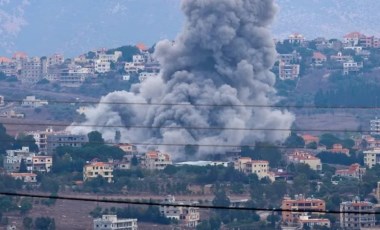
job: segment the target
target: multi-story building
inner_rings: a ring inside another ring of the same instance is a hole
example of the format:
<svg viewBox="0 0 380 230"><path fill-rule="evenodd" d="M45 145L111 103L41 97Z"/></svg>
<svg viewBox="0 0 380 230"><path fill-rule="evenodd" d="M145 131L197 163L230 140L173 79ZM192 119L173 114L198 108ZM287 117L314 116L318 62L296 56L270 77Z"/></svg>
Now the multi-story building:
<svg viewBox="0 0 380 230"><path fill-rule="evenodd" d="M337 55L334 55L330 56L330 59L337 62L344 63L342 62L347 62L353 60L353 58L351 56L347 55L343 55L342 52L338 52Z"/></svg>
<svg viewBox="0 0 380 230"><path fill-rule="evenodd" d="M0 57L0 72L4 73L5 75L9 77L10 76L17 76L17 74L16 63L12 60L6 57Z"/></svg>
<svg viewBox="0 0 380 230"><path fill-rule="evenodd" d="M142 82L148 79L149 78L157 77L158 75L158 73L152 72L143 72L139 73L139 81Z"/></svg>
<svg viewBox="0 0 380 230"><path fill-rule="evenodd" d="M98 60L100 60L102 62L106 62L110 63L111 62L115 62L113 63L117 62L120 57L122 57L122 52L120 51L116 51L112 54L108 54L104 53L98 55Z"/></svg>
<svg viewBox="0 0 380 230"><path fill-rule="evenodd" d="M356 73L360 71L363 67L363 63L361 62L356 62L352 60L348 61L343 63L343 74L346 75L353 73Z"/></svg>
<svg viewBox="0 0 380 230"><path fill-rule="evenodd" d="M37 182L37 174L33 173L10 173L10 176L17 180L21 180L26 183L33 183Z"/></svg>
<svg viewBox="0 0 380 230"><path fill-rule="evenodd" d="M104 162L100 162L94 161L84 165L83 170L83 181L85 181L96 178L99 176L100 176L107 180L108 184L109 183L113 182L113 171L114 167L112 163Z"/></svg>
<svg viewBox="0 0 380 230"><path fill-rule="evenodd" d="M365 151L363 152L364 154L364 164L369 168L371 168L375 166L375 165L380 163L380 148L373 148L375 149Z"/></svg>
<svg viewBox="0 0 380 230"><path fill-rule="evenodd" d="M27 171L32 171L33 167L33 162L32 157L36 156L35 155L35 154L30 152L28 147L22 147L22 149L14 150L6 150L6 155L3 160L3 166L6 172L19 172L21 163L23 160L27 166Z"/></svg>
<svg viewBox="0 0 380 230"><path fill-rule="evenodd" d="M269 162L264 160L252 160L251 158L247 157L241 157L234 162L234 166L235 170L237 170L243 172L247 174L256 174L260 180L261 179L267 177L269 177Z"/></svg>
<svg viewBox="0 0 380 230"><path fill-rule="evenodd" d="M63 64L64 62L64 56L61 54L53 54L53 55L47 58L47 66L51 66Z"/></svg>
<svg viewBox="0 0 380 230"><path fill-rule="evenodd" d="M286 64L282 62L280 62L279 65L279 78L282 80L294 80L299 77L300 71L300 65L298 64Z"/></svg>
<svg viewBox="0 0 380 230"><path fill-rule="evenodd" d="M290 64L295 64L300 62L301 61L301 57L299 53L295 51L289 54L280 54L278 55L278 59L279 61L289 65Z"/></svg>
<svg viewBox="0 0 380 230"><path fill-rule="evenodd" d="M324 228L322 227L329 228L331 227L331 223L329 219L321 218L311 218L307 215L302 215L301 217L300 215L298 222L299 220L299 226L303 229L305 225L311 229L315 229L313 228L317 226Z"/></svg>
<svg viewBox="0 0 380 230"><path fill-rule="evenodd" d="M375 207L373 203L366 201L362 201L358 198L356 198L352 201L342 202L340 205L340 227L343 229L349 229L356 230L354 229L373 228L376 222L375 215Z"/></svg>
<svg viewBox="0 0 380 230"><path fill-rule="evenodd" d="M42 67L40 58L36 57L33 58L27 59L26 59L21 62L21 70L20 79L22 83L33 84L37 83L38 81L42 79Z"/></svg>
<svg viewBox="0 0 380 230"><path fill-rule="evenodd" d="M53 164L53 161L52 156L33 156L32 159L32 167L33 171L38 172L50 172Z"/></svg>
<svg viewBox="0 0 380 230"><path fill-rule="evenodd" d="M359 45L360 38L362 37L362 34L358 32L351 32L351 33L344 35L343 39L343 43L346 44L350 45L351 46L355 46Z"/></svg>
<svg viewBox="0 0 380 230"><path fill-rule="evenodd" d="M294 33L288 36L288 42L292 44L301 44L305 41L305 37L301 34L297 33Z"/></svg>
<svg viewBox="0 0 380 230"><path fill-rule="evenodd" d="M305 213L309 215L314 214L312 215L316 215L323 214L318 212L324 212L326 209L326 205L324 200L311 198L305 198L301 195L298 195L293 199L286 197L283 199L281 207L282 210L290 210L288 211L283 211L282 214L282 221L286 223L295 223L299 221L301 216Z"/></svg>
<svg viewBox="0 0 380 230"><path fill-rule="evenodd" d="M327 150L328 152L335 153L341 153L346 155L349 156L349 149L345 148L342 148L344 147L340 144L334 144L332 148Z"/></svg>
<svg viewBox="0 0 380 230"><path fill-rule="evenodd" d="M287 157L288 162L295 163L301 163L309 165L311 169L318 171L322 170L322 164L320 159L316 157L305 151L294 150L291 154L290 153Z"/></svg>
<svg viewBox="0 0 380 230"><path fill-rule="evenodd" d="M94 219L93 224L93 229L96 230L137 230L138 228L137 221L139 220L135 219L120 219L115 215L104 215L100 218Z"/></svg>
<svg viewBox="0 0 380 230"><path fill-rule="evenodd" d="M83 147L82 146L89 141L87 135L76 134L64 133L53 133L53 134L47 136L47 152L48 154L52 154L55 149L56 148L60 146Z"/></svg>
<svg viewBox="0 0 380 230"><path fill-rule="evenodd" d="M35 140L35 144L38 146L40 153L45 154L47 153L47 138L49 134L53 134L54 132L52 128L53 127L49 127L44 131L35 131L27 132L27 135L32 135Z"/></svg>
<svg viewBox="0 0 380 230"><path fill-rule="evenodd" d="M137 150L137 147L135 145L127 144L121 144L117 145L120 149L124 151L125 153L124 159L128 161L131 161L133 157L133 156L137 156L139 154Z"/></svg>
<svg viewBox="0 0 380 230"><path fill-rule="evenodd" d="M111 69L111 62L107 62L100 60L96 60L95 63L95 71L98 73L106 73L110 71Z"/></svg>
<svg viewBox="0 0 380 230"><path fill-rule="evenodd" d="M360 166L360 164L356 164L358 163L350 165L349 168L345 169L336 170L335 175L343 177L351 178L355 178L356 179L361 180L364 175L366 171L366 168Z"/></svg>
<svg viewBox="0 0 380 230"><path fill-rule="evenodd" d="M165 167L172 164L171 156L167 153L163 153L159 151L150 151L142 156L141 163L142 167L151 170L161 170L165 169Z"/></svg>
<svg viewBox="0 0 380 230"><path fill-rule="evenodd" d="M34 96L27 96L26 98L22 100L22 102L21 106L26 107L31 107L35 108L45 106L43 105L48 105L48 101L46 100L38 99Z"/></svg>
<svg viewBox="0 0 380 230"><path fill-rule="evenodd" d="M61 85L67 87L78 87L82 85L83 83L87 78L95 76L95 71L93 66L81 66L74 63L69 63L69 64L62 66L56 66L50 67L48 71L48 75L46 77L47 79L52 81L56 81Z"/></svg>
<svg viewBox="0 0 380 230"><path fill-rule="evenodd" d="M380 135L380 120L377 116L375 119L370 120L370 125L371 135Z"/></svg>
<svg viewBox="0 0 380 230"><path fill-rule="evenodd" d="M175 201L175 197L171 195L167 196L162 204L159 208L161 214L170 219L177 220L181 226L186 227L195 228L198 224L200 220L200 217L199 208L191 207L181 207L175 206L177 207L170 206L170 204L183 204L191 205L192 203L181 202L177 202Z"/></svg>

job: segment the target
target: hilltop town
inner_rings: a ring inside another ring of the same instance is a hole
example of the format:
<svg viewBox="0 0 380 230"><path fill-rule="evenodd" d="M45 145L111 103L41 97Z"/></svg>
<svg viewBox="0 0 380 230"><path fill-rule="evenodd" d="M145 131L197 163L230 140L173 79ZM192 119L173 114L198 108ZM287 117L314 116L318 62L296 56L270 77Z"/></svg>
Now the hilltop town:
<svg viewBox="0 0 380 230"><path fill-rule="evenodd" d="M352 32L339 39L318 38L309 41L299 33L290 35L286 40L274 40L278 54L272 70L277 79L276 86L279 95L285 97L275 105L287 108L296 114L296 123L285 143L254 142L249 146L232 146L201 157L197 155L197 145L185 145L185 156L177 158L178 154L160 150L158 146L147 149L137 143L123 143L117 131L113 140L105 139L102 133L95 131L84 134L73 133L65 129L73 123L83 121L83 114L105 94L120 90L130 90L131 86L159 76L160 65L153 55L154 49L141 44L116 48L95 50L72 58L65 58L62 54L40 57L31 57L20 51L9 57L0 57L0 137L1 170L0 183L5 192L13 192L141 202L150 200L161 205L149 206L74 202L56 199L0 196L1 225L21 229L54 229L45 227L58 225L63 229L72 229L72 223L79 229L100 229L107 225L118 224L130 229L346 229L375 228L380 218L374 213L379 210L380 192L380 119L376 118L376 111L358 111L351 109L360 106L376 108L378 100L370 95L380 88L377 75L380 67L380 38ZM335 121L325 129L318 128L330 113L346 115L339 122ZM219 210L203 209L202 206L211 206L260 208L260 211ZM360 98L351 98L347 85L354 85L361 89ZM301 120L306 117L314 117L317 128L309 126ZM336 210L363 212L334 214L327 212ZM341 108L340 112L331 111L331 108ZM180 207L169 204L180 204L188 206Z"/></svg>

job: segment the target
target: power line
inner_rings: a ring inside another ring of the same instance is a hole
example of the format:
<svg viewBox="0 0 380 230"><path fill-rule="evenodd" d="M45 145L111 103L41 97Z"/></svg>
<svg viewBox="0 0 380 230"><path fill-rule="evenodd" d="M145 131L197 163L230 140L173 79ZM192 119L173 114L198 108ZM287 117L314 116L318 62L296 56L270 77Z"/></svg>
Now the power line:
<svg viewBox="0 0 380 230"><path fill-rule="evenodd" d="M50 103L57 104L80 104L84 105L93 104L98 105L96 104L117 105L127 105L150 106L182 106L205 107L240 107L263 108L277 108L288 109L292 108L297 109L380 109L380 106L327 106L305 105L272 105L250 104L202 104L180 103L156 103L134 102L117 102L95 101L72 101L50 100L46 100ZM24 100L6 99L5 102L16 103L22 103L23 101L28 102L28 100Z"/></svg>
<svg viewBox="0 0 380 230"><path fill-rule="evenodd" d="M368 130L346 129L308 129L276 128L247 128L225 127L207 127L185 126L158 126L136 125L108 125L86 124L82 124L72 123L68 124L60 123L29 123L7 122L3 122L2 125L25 126L44 126L67 127L71 126L74 127L110 128L125 128L130 129L128 128L145 129L182 129L205 130L220 130L243 131L270 131L277 132L275 131L283 132L287 132L291 131L298 132L342 132L363 133L369 133L374 131L372 130Z"/></svg>
<svg viewBox="0 0 380 230"><path fill-rule="evenodd" d="M292 210L277 208L270 209L270 208L241 207L233 207L219 206L209 205L187 204L183 204L175 203L177 204L138 201L123 200L103 199L86 198L74 197L63 196L47 195L31 194L23 193L1 192L0 191L0 195L9 196L23 197L38 198L51 199L64 200L77 201L90 202L105 203L124 204L135 205L158 206L185 207L189 208L210 209L226 210L247 211L256 211L279 212L289 212L302 213L307 212L312 213L335 214L339 214L343 213L348 214L380 214L380 212L358 211L347 211L325 210L326 211L318 210L310 210L306 209Z"/></svg>

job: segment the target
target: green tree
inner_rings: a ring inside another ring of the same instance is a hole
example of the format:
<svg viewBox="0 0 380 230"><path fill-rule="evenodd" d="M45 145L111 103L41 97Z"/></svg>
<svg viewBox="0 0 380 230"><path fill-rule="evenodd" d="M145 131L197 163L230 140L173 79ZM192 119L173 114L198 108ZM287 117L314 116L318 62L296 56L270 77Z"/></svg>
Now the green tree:
<svg viewBox="0 0 380 230"><path fill-rule="evenodd" d="M24 215L30 211L33 207L30 199L25 198L21 200L20 207L20 214L23 215Z"/></svg>
<svg viewBox="0 0 380 230"><path fill-rule="evenodd" d="M93 131L89 133L88 132L89 145L100 145L104 144L104 140L101 133L97 131Z"/></svg>
<svg viewBox="0 0 380 230"><path fill-rule="evenodd" d="M286 147L291 148L303 148L305 145L305 143L302 137L298 136L295 132L291 132L290 136L287 138L284 144Z"/></svg>
<svg viewBox="0 0 380 230"><path fill-rule="evenodd" d="M55 222L54 218L46 217L37 217L35 220L35 228L39 230L55 230Z"/></svg>
<svg viewBox="0 0 380 230"><path fill-rule="evenodd" d="M29 151L37 153L39 152L39 149L33 136L31 135L19 134L14 144L13 148L16 149L20 149L24 146L25 146L29 147Z"/></svg>
<svg viewBox="0 0 380 230"><path fill-rule="evenodd" d="M25 159L22 159L20 163L20 167L19 172L22 173L27 173L28 172L27 165L25 161Z"/></svg>
<svg viewBox="0 0 380 230"><path fill-rule="evenodd" d="M137 166L139 163L138 159L136 155L133 155L132 159L131 160L131 165L133 166Z"/></svg>
<svg viewBox="0 0 380 230"><path fill-rule="evenodd" d="M42 191L50 192L53 193L57 193L59 189L59 183L54 179L47 176L42 176L41 182L41 186L40 187Z"/></svg>
<svg viewBox="0 0 380 230"><path fill-rule="evenodd" d="M0 154L5 154L6 152L6 150L11 149L14 142L14 141L13 137L9 136L7 133L6 129L3 124L0 123L0 137L1 141L0 150Z"/></svg>
<svg viewBox="0 0 380 230"><path fill-rule="evenodd" d="M312 143L308 143L306 146L306 148L311 149L317 149L318 146L316 142L310 142Z"/></svg>
<svg viewBox="0 0 380 230"><path fill-rule="evenodd" d="M32 229L33 225L33 219L30 217L24 217L23 219L23 223L24 229L28 230Z"/></svg>

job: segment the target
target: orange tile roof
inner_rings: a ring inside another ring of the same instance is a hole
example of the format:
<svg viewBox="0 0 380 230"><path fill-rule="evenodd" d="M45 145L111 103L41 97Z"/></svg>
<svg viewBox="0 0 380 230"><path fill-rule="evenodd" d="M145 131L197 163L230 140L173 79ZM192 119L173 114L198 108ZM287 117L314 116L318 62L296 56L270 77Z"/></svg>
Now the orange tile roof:
<svg viewBox="0 0 380 230"><path fill-rule="evenodd" d="M26 58L27 56L28 55L24 52L19 51L14 53L13 58Z"/></svg>
<svg viewBox="0 0 380 230"><path fill-rule="evenodd" d="M8 63L12 61L8 58L6 57L5 57L0 57L0 63Z"/></svg>
<svg viewBox="0 0 380 230"><path fill-rule="evenodd" d="M112 164L105 162L94 162L92 163L86 165L88 166L109 166Z"/></svg>
<svg viewBox="0 0 380 230"><path fill-rule="evenodd" d="M349 33L345 35L344 34L344 38L356 38L361 36L362 34L359 32L352 32L350 33Z"/></svg>
<svg viewBox="0 0 380 230"><path fill-rule="evenodd" d="M318 142L319 140L319 138L315 136L313 136L309 134L304 134L306 135L302 135L302 137L304 140L305 141L314 141Z"/></svg>
<svg viewBox="0 0 380 230"><path fill-rule="evenodd" d="M141 50L143 51L148 50L148 49L145 44L141 43L139 43L135 45L137 46L136 47Z"/></svg>
<svg viewBox="0 0 380 230"><path fill-rule="evenodd" d="M32 173L11 173L12 178L14 176L19 176L23 177L28 176L38 176L36 174Z"/></svg>
<svg viewBox="0 0 380 230"><path fill-rule="evenodd" d="M313 54L313 58L316 59L326 59L326 56L323 54L319 52L314 52Z"/></svg>

